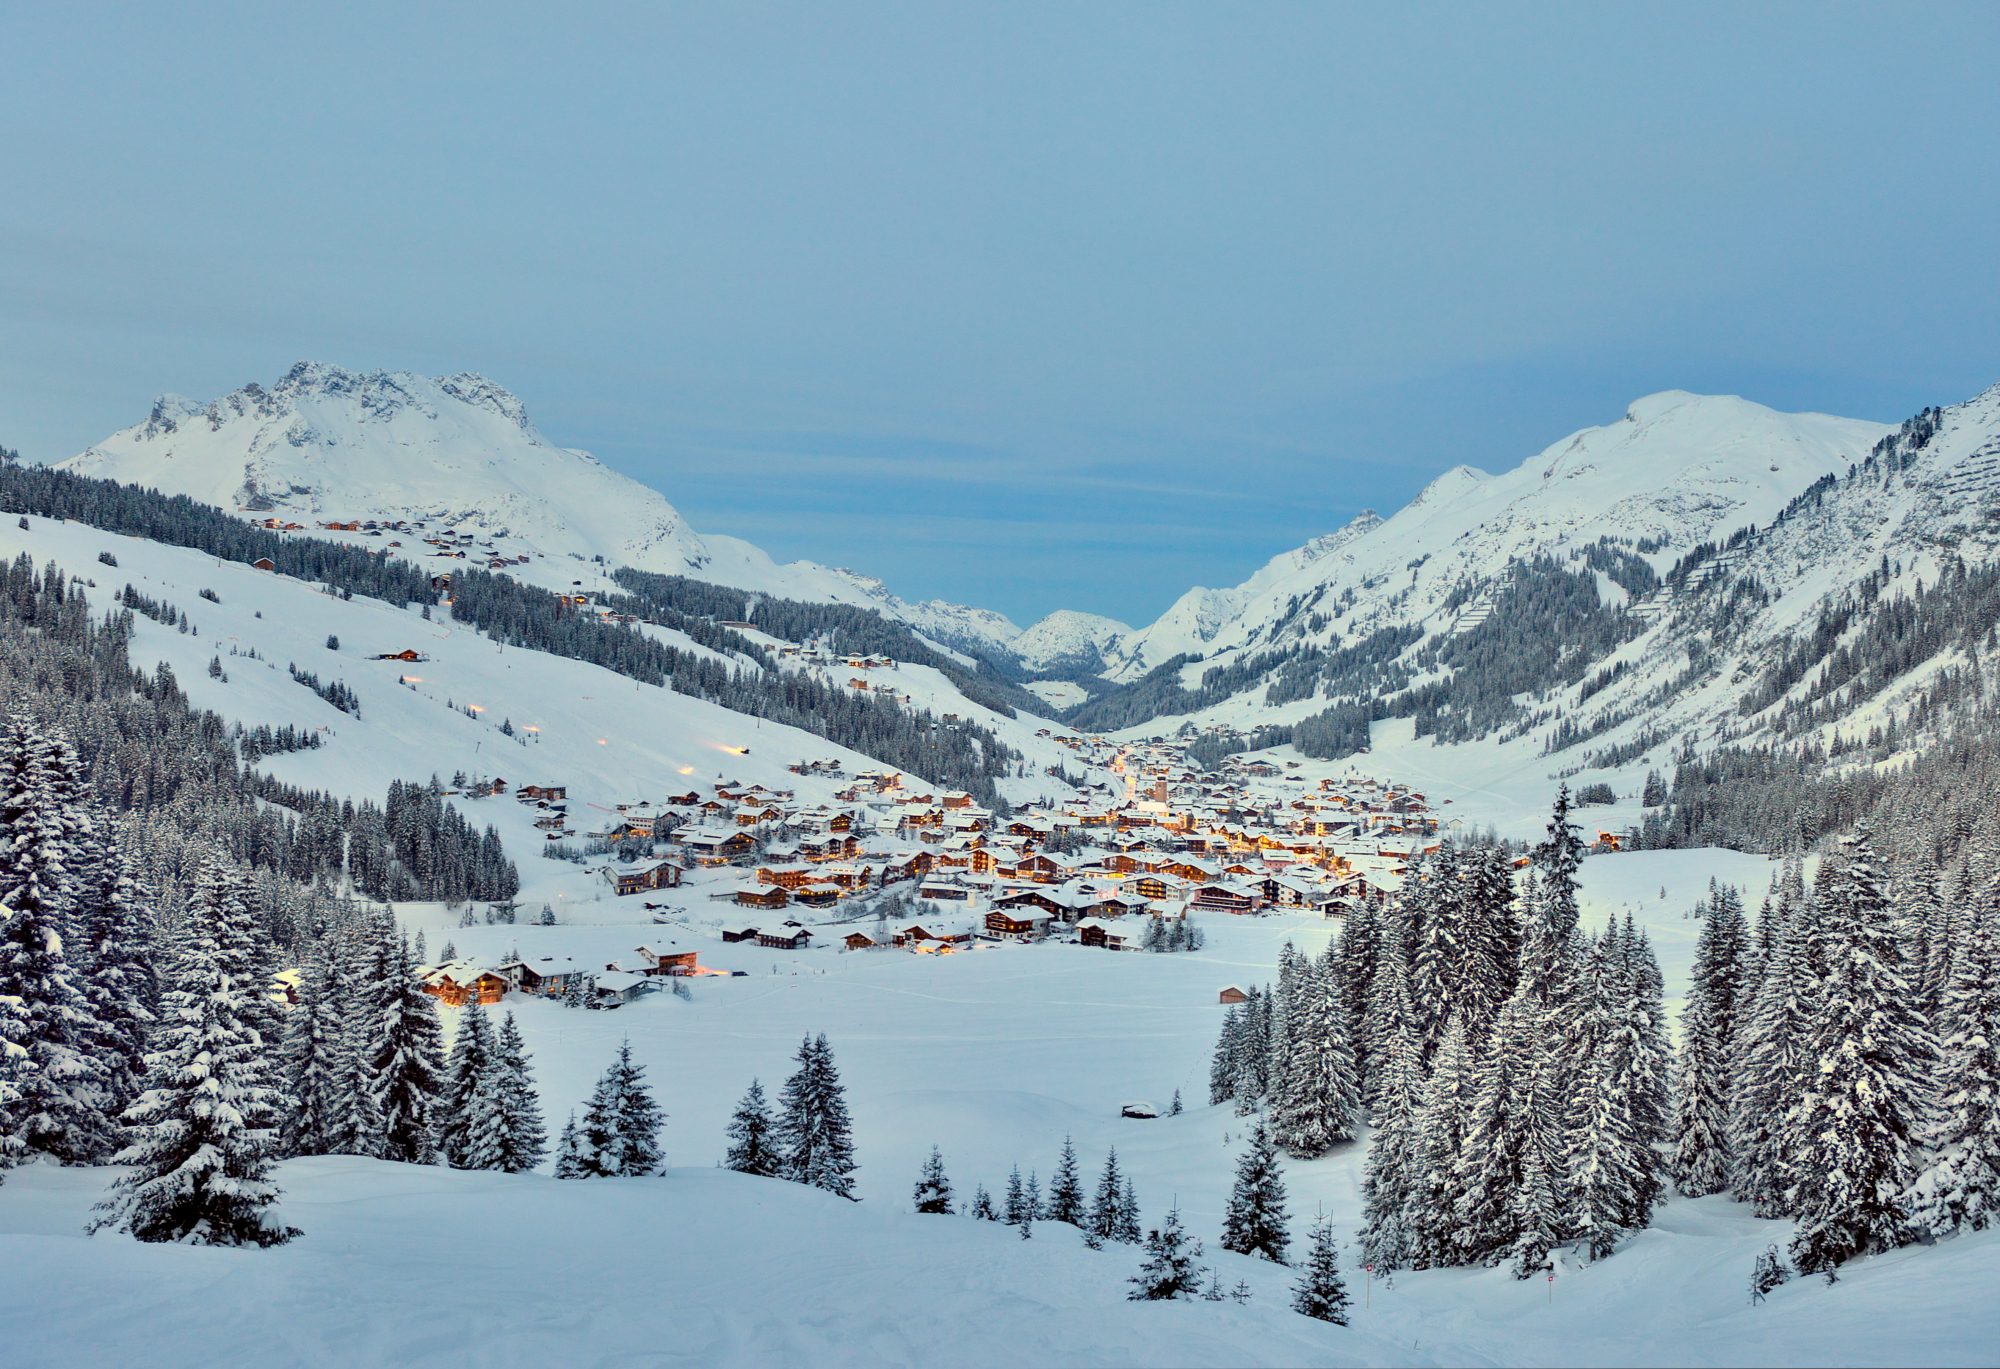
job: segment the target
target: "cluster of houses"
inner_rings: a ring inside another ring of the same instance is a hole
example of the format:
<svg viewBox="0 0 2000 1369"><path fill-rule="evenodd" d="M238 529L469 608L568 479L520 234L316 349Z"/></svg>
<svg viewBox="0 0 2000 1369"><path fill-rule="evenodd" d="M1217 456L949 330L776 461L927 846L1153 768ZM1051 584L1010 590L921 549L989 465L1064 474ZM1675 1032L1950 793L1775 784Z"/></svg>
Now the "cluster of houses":
<svg viewBox="0 0 2000 1369"><path fill-rule="evenodd" d="M658 939L635 948L631 957L597 966L562 955L509 960L493 964L462 958L420 967L418 972L425 990L452 1007L475 1000L486 1005L498 1003L511 994L559 998L580 995L588 1007L620 1007L653 990L668 978L706 973L698 963L698 951L669 940Z"/></svg>

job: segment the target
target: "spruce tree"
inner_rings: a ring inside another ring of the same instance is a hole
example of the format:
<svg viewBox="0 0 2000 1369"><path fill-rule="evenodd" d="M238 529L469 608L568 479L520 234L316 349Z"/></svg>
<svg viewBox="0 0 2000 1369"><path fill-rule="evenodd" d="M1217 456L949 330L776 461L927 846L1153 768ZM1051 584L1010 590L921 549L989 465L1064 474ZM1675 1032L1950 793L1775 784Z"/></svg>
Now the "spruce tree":
<svg viewBox="0 0 2000 1369"><path fill-rule="evenodd" d="M1298 1158L1317 1158L1335 1145L1354 1139L1360 1102L1350 1037L1340 999L1337 962L1331 947L1317 962L1301 959L1296 976L1291 1014L1294 1040L1286 1082L1271 1106L1271 1125L1278 1144L1288 1154Z"/></svg>
<svg viewBox="0 0 2000 1369"><path fill-rule="evenodd" d="M727 1132L729 1144L723 1162L725 1167L742 1173L763 1177L774 1177L782 1173L783 1158L776 1141L777 1120L770 1109L760 1081L754 1079L732 1115Z"/></svg>
<svg viewBox="0 0 2000 1369"><path fill-rule="evenodd" d="M1052 1175L1043 1216L1047 1220L1064 1223L1081 1228L1086 1224L1088 1214L1080 1177L1077 1156L1071 1139L1066 1135L1057 1170Z"/></svg>
<svg viewBox="0 0 2000 1369"><path fill-rule="evenodd" d="M598 1176L582 1132L578 1125L576 1116L573 1111L569 1115L559 1139L553 1177L560 1179L572 1179Z"/></svg>
<svg viewBox="0 0 2000 1369"><path fill-rule="evenodd" d="M16 714L0 747L0 934L0 1052L8 1063L9 1099L0 1115L0 1146L13 1158L45 1156L63 1164L96 1163L113 1148L114 1119L106 1110L112 1095L112 1076L92 1049L100 1033L82 977L65 952L86 814L70 796L77 783L75 755L61 736L45 737L26 717Z"/></svg>
<svg viewBox="0 0 2000 1369"><path fill-rule="evenodd" d="M1807 1034L1820 985L1809 955L1812 913L1801 887L1795 895L1783 890L1771 914L1771 948L1765 959L1762 977L1734 1047L1735 1063L1731 1085L1730 1120L1733 1195L1767 1217L1788 1216L1794 1158L1788 1148L1793 1135L1786 1122L1802 1088Z"/></svg>
<svg viewBox="0 0 2000 1369"><path fill-rule="evenodd" d="M489 1076L493 1073L496 1048L484 1009L474 994L459 1011L459 1022L445 1070L442 1091L437 1110L436 1148L440 1159L453 1168L472 1168L467 1155L474 1123L475 1099L482 1089L490 1089Z"/></svg>
<svg viewBox="0 0 2000 1369"><path fill-rule="evenodd" d="M1086 1229L1088 1234L1100 1242L1113 1242L1121 1240L1121 1177L1114 1148L1107 1153L1105 1165L1093 1196Z"/></svg>
<svg viewBox="0 0 2000 1369"><path fill-rule="evenodd" d="M1209 1077L1209 1102L1212 1107L1232 1100L1236 1092L1236 1073L1238 1065L1238 1036L1240 1029L1240 1018L1236 1005L1230 1005L1224 1014L1212 1060Z"/></svg>
<svg viewBox="0 0 2000 1369"><path fill-rule="evenodd" d="M1018 1225L1033 1219L1027 1201L1025 1184L1018 1165L1012 1167L1005 1191L1002 1210L1002 1220L1009 1225Z"/></svg>
<svg viewBox="0 0 2000 1369"><path fill-rule="evenodd" d="M1236 1253L1256 1255L1283 1265L1289 1241L1285 1189L1275 1146L1265 1126L1260 1122L1253 1127L1249 1145L1238 1164L1235 1182L1224 1219L1221 1247Z"/></svg>
<svg viewBox="0 0 2000 1369"><path fill-rule="evenodd" d="M229 970L245 948L229 944L240 932L215 896L215 873L205 864L185 910L154 1048L146 1056L148 1087L122 1117L127 1143L115 1160L129 1167L99 1206L90 1229L116 1228L147 1242L272 1246L297 1234L274 1209L280 1193L269 1175L274 1123L282 1098L271 1084L265 1043L251 1023L248 1000L262 985L246 985Z"/></svg>
<svg viewBox="0 0 2000 1369"><path fill-rule="evenodd" d="M1865 825L1848 842L1822 913L1825 977L1806 1040L1807 1084L1791 1118L1792 1150L1797 1157L1789 1203L1799 1215L1790 1255L1801 1272L1830 1271L1850 1258L1897 1245L1908 1235L1910 1190L1916 1175L1918 1150L1931 1119L1926 1087L1935 1052L1934 1041L1915 1013L1901 963L1902 949L1882 891L1869 832Z"/></svg>
<svg viewBox="0 0 2000 1369"><path fill-rule="evenodd" d="M825 1035L803 1041L796 1058L799 1065L784 1087L780 1101L779 1145L785 1156L784 1177L851 1198L855 1165L851 1128L843 1090Z"/></svg>
<svg viewBox="0 0 2000 1369"><path fill-rule="evenodd" d="M975 1187L975 1194L968 1214L976 1220L997 1221L998 1217L991 1195L982 1183Z"/></svg>
<svg viewBox="0 0 2000 1369"><path fill-rule="evenodd" d="M931 1149L913 1193L915 1211L922 1214L951 1214L954 1210L952 1188L946 1175L940 1149L934 1145Z"/></svg>
<svg viewBox="0 0 2000 1369"><path fill-rule="evenodd" d="M629 1039L622 1041L619 1052L608 1072L616 1146L615 1174L625 1177L644 1177L658 1174L665 1163L659 1137L665 1118L646 1083L644 1067L633 1060Z"/></svg>
<svg viewBox="0 0 2000 1369"><path fill-rule="evenodd" d="M152 891L137 877L132 859L108 843L106 820L100 820L96 877L82 889L83 905L76 920L82 931L80 956L86 967L84 989L89 1001L91 1055L106 1071L107 1114L116 1116L136 1097L142 1086L143 1058L158 999Z"/></svg>
<svg viewBox="0 0 2000 1369"><path fill-rule="evenodd" d="M1127 1298L1134 1301L1151 1300L1193 1299L1199 1291L1201 1270L1198 1262L1202 1252L1201 1242L1188 1238L1182 1227L1177 1205L1171 1207L1161 1226L1148 1232L1145 1241L1146 1257L1139 1271L1129 1280L1134 1288Z"/></svg>
<svg viewBox="0 0 2000 1369"><path fill-rule="evenodd" d="M338 1016L328 1000L328 969L324 963L311 966L302 982L299 1002L289 1015L279 1072L291 1101L281 1124L281 1150L288 1155L319 1155L336 1153L347 1105L340 1074L342 1046Z"/></svg>
<svg viewBox="0 0 2000 1369"><path fill-rule="evenodd" d="M1440 1043L1417 1118L1416 1183L1409 1210L1412 1240L1412 1268L1458 1264L1463 1257L1458 1245L1458 1213L1465 1202L1464 1148L1476 1099L1475 1068L1464 1025L1455 1015Z"/></svg>
<svg viewBox="0 0 2000 1369"><path fill-rule="evenodd" d="M1140 1241L1142 1230L1139 1205L1132 1180L1128 1175L1124 1180L1120 1193L1114 1239L1121 1243L1136 1244Z"/></svg>
<svg viewBox="0 0 2000 1369"><path fill-rule="evenodd" d="M1378 1060L1378 1094L1373 1135L1363 1169L1364 1221L1360 1242L1368 1261L1383 1271L1409 1267L1414 1260L1421 1218L1420 1119L1424 1103L1424 1083L1416 1033L1400 974L1388 973L1377 977L1388 993L1373 1005L1388 1025L1386 1043ZM1458 1022L1455 1013L1447 1025L1447 1035Z"/></svg>
<svg viewBox="0 0 2000 1369"><path fill-rule="evenodd" d="M500 1123L496 1168L511 1173L529 1172L540 1164L547 1150L547 1137L529 1055L513 1013L507 1013L503 1020L497 1051L497 1082Z"/></svg>
<svg viewBox="0 0 2000 1369"><path fill-rule="evenodd" d="M1380 952L1381 932L1375 907L1366 899L1358 901L1345 915L1335 955L1337 971L1334 977L1353 1058L1353 1068L1358 1097L1365 1099L1373 1098L1373 1071L1369 1051L1374 1025L1368 1005Z"/></svg>
<svg viewBox="0 0 2000 1369"><path fill-rule="evenodd" d="M374 1107L380 1118L382 1159L429 1165L436 1160L433 1119L442 1084L441 1027L433 997L424 991L409 964L407 946L398 938L389 946L385 961L388 978L379 986L382 996L378 1043L373 1056L372 1093Z"/></svg>
<svg viewBox="0 0 2000 1369"><path fill-rule="evenodd" d="M1942 1012L1949 1034L1942 1044L1939 1089L1938 1165L1927 1218L1929 1227L1940 1235L1958 1230L1981 1230L2000 1222L2000 927L1996 927L1996 911L2000 909L2000 878L1988 888L1984 904L1969 917L1962 942L1950 959L1951 981L1944 992Z"/></svg>
<svg viewBox="0 0 2000 1369"><path fill-rule="evenodd" d="M1331 1223L1322 1213L1314 1221L1310 1235L1309 1253L1294 1287L1292 1309L1300 1314L1343 1326L1348 1323L1349 1298L1339 1268L1338 1250Z"/></svg>
<svg viewBox="0 0 2000 1369"><path fill-rule="evenodd" d="M1729 1184L1731 1173L1728 1126L1729 1110L1729 1057L1712 1019L1710 1008L1702 995L1691 995L1682 1016L1682 1035L1677 1078L1673 1172L1678 1189L1690 1198L1721 1192Z"/></svg>

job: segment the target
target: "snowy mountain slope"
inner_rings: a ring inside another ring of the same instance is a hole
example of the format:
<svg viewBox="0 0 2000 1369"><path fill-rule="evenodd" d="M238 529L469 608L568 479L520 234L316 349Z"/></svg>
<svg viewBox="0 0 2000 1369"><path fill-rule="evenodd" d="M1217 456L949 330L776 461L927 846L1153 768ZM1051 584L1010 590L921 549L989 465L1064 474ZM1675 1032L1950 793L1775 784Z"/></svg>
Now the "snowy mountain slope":
<svg viewBox="0 0 2000 1369"><path fill-rule="evenodd" d="M1045 616L1027 629L1017 633L1009 645L1025 667L1036 672L1082 669L1092 673L1108 673L1107 667L1123 659L1125 641L1134 630L1116 619L1074 610L1059 610Z"/></svg>
<svg viewBox="0 0 2000 1369"><path fill-rule="evenodd" d="M194 703L234 722L327 730L322 748L267 757L261 767L289 782L352 797L379 796L390 779L466 773L569 785L579 804L604 806L659 795L664 785L729 779L795 790L809 801L829 802L841 782L789 773L791 763L835 757L849 773L878 767L875 760L814 735L634 680L584 662L500 645L461 624L362 597L343 599L287 577L79 524L30 518L27 530L0 522L0 556L30 555L39 566L53 563L96 586L86 590L94 606L108 608L124 584L185 611L195 631L185 635L138 615L130 651L136 663L168 663ZM921 707L957 712L990 727L1028 760L1029 776L999 781L1015 801L1068 790L1043 772L1076 756L1039 732L1035 719L1005 717L967 701L937 671L909 667L893 673ZM483 806L527 876L542 841L525 809L504 802ZM349 684L361 698L359 718L339 712L286 674L288 663ZM407 648L429 658L414 665L371 658ZM226 679L209 675L208 662L219 654ZM113 556L115 568L98 563L100 552ZM596 895L580 885L567 896Z"/></svg>
<svg viewBox="0 0 2000 1369"><path fill-rule="evenodd" d="M1179 651L1226 652L1277 641L1292 603L1312 595L1352 589L1359 598L1354 614L1363 625L1415 620L1434 610L1456 583L1499 575L1510 562L1546 549L1582 545L1604 535L1653 544L1662 566L1694 544L1767 519L1816 477L1845 468L1888 430L1883 424L1811 414L1786 415L1738 398L1670 391L1636 400L1618 423L1578 431L1500 476L1461 466L1439 476L1409 505L1386 520L1365 513L1344 529L1277 558L1233 591L1193 590L1160 620L1137 634L1137 659L1150 667Z"/></svg>
<svg viewBox="0 0 2000 1369"><path fill-rule="evenodd" d="M1770 732L1788 707L1818 698L1827 717L1816 727L1784 729L1790 738L1826 740L1837 730L1857 733L1880 723L1942 669L1969 659L1950 648L1917 662L1875 694L1861 680L1828 693L1825 664L1779 673L1781 656L1819 633L1824 613L1854 606L1832 622L1847 626L1812 650L1822 657L1859 640L1871 605L1935 588L1959 564L1977 567L2000 560L2000 385L1963 403L1920 415L1855 466L1801 494L1781 516L1731 548L1696 564L1682 592L1662 595L1655 627L1616 654L1627 668L1618 680L1590 697L1565 700L1575 725L1601 729L1605 745L1631 740L1643 729L1670 736L1732 737Z"/></svg>
<svg viewBox="0 0 2000 1369"><path fill-rule="evenodd" d="M1541 560L1577 572L1594 565L1600 602L1612 609L1633 597L1602 566L1652 579L1697 546L1771 519L1801 490L1855 462L1890 429L1880 424L1811 414L1785 415L1742 399L1667 392L1636 400L1619 422L1577 432L1499 476L1461 466L1440 476L1408 506L1386 520L1366 516L1340 532L1274 560L1234 591L1195 591L1159 622L1135 634L1135 661L1152 668L1179 651L1204 658L1181 673L1189 688L1215 667L1241 667L1224 701L1210 699L1184 721L1233 725L1294 721L1326 707L1334 696L1307 691L1267 707L1263 688L1290 654L1332 652L1375 634L1398 633L1395 650L1460 634L1484 622L1515 570Z"/></svg>
<svg viewBox="0 0 2000 1369"><path fill-rule="evenodd" d="M159 398L147 419L58 464L80 474L151 486L256 517L275 516L302 523L424 520L428 528L474 534L482 551L530 557L516 572L541 584L568 585L580 560L681 575L795 599L872 607L956 646L961 639L1001 649L1019 630L1001 615L940 602L906 605L876 579L803 561L781 565L747 541L697 533L661 494L578 451L554 446L536 429L520 399L486 377L468 373L434 379L407 372L359 372L303 361L269 386L253 383L205 405L172 395ZM409 541L403 553L421 555L425 549Z"/></svg>

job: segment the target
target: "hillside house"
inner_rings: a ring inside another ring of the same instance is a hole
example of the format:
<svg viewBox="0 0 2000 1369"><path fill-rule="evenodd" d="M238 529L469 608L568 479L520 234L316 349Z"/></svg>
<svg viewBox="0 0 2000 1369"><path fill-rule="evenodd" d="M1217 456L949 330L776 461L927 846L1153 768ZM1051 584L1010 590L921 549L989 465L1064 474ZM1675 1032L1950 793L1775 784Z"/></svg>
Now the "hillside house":
<svg viewBox="0 0 2000 1369"><path fill-rule="evenodd" d="M475 998L484 1006L499 1002L510 989L509 981L501 975L462 960L448 962L419 972L422 988L448 1006L461 1007Z"/></svg>
<svg viewBox="0 0 2000 1369"><path fill-rule="evenodd" d="M605 867L604 874L618 897L665 888L679 887L683 872L682 867L673 862L661 860L628 867Z"/></svg>
<svg viewBox="0 0 2000 1369"><path fill-rule="evenodd" d="M1051 917L1045 910L1028 907L995 908L985 916L985 929L990 936L1025 940L1038 938L1046 933Z"/></svg>
<svg viewBox="0 0 2000 1369"><path fill-rule="evenodd" d="M697 951L683 947L672 941L648 943L634 949L647 962L643 973L656 976L679 976L695 974L699 971Z"/></svg>
<svg viewBox="0 0 2000 1369"><path fill-rule="evenodd" d="M799 950L810 940L810 930L796 921L788 921L776 927L758 929L756 937L758 946L772 949Z"/></svg>

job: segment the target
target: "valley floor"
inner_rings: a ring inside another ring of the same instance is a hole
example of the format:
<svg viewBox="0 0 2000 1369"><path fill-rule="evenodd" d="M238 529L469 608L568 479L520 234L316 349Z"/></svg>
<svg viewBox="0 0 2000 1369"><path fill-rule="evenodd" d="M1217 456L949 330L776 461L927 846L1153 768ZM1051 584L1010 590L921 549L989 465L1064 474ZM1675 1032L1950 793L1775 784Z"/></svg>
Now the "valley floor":
<svg viewBox="0 0 2000 1369"><path fill-rule="evenodd" d="M1328 1364L1986 1363L2000 1340L2000 1236L1984 1235L1853 1264L1836 1287L1797 1281L1751 1308L1746 1287L1754 1255L1789 1232L1721 1198L1669 1201L1654 1228L1596 1267L1564 1266L1554 1288L1491 1269L1404 1274L1366 1289L1350 1263L1353 1325L1329 1327L1288 1311L1291 1272L1214 1249L1244 1124L1228 1109L1203 1106L1221 985L1264 981L1285 938L1318 950L1326 924L1301 918L1209 919L1209 950L1181 955L1118 954L1061 945L989 947L945 958L896 952L779 954L729 946L702 954L748 977L694 980L692 1002L657 994L612 1013L517 1001L553 1132L627 1037L666 1111L670 1173L662 1179L583 1182L422 1169L337 1157L282 1165L286 1215L306 1234L273 1252L143 1247L118 1234L81 1235L107 1173L27 1167L0 1182L0 1357L11 1365L283 1363L320 1364ZM1114 1145L1151 1224L1175 1201L1227 1285L1250 1283L1251 1303L1130 1304L1123 1299L1136 1250L1088 1251L1069 1229L1040 1223L1029 1242L1002 1226L912 1214L908 1195L923 1157L936 1141L962 1200L978 1182L998 1191L1013 1164L1048 1175L1066 1133L1074 1137L1088 1182ZM715 1170L728 1111L754 1074L775 1091L804 1032L827 1032L849 1091L859 1156L858 1203ZM1684 979L1683 914L1714 872L1760 895L1765 863L1724 852L1598 857L1584 869L1590 918L1633 906L1661 945L1670 981ZM1349 1241L1360 1218L1360 1148L1352 1145L1322 1160L1286 1166L1296 1235L1322 1205ZM640 928L518 927L455 930L460 943L587 935L622 943ZM1178 1087L1189 1111L1145 1122L1118 1115L1128 1099L1164 1105Z"/></svg>

